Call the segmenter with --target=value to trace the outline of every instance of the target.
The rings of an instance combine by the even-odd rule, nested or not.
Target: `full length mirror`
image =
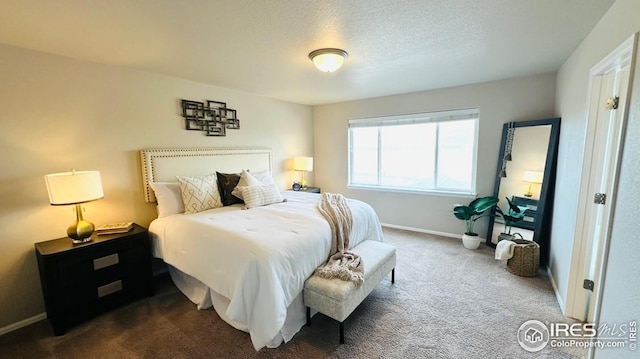
[[[555,182],[557,150],[560,122],[559,118],[540,120],[504,123],[501,145],[497,166],[494,194],[500,200],[498,205],[506,213],[509,207],[507,198],[520,207],[526,207],[523,218],[512,221],[506,221],[492,209],[487,236],[487,243],[494,246],[502,239],[509,238],[522,238],[535,241],[540,245],[541,249],[540,253],[542,262],[547,263],[549,246],[550,220]]]

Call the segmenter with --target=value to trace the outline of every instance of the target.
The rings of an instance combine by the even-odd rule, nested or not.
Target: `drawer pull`
[[[101,286],[97,288],[98,297],[100,298],[119,291],[122,290],[122,280],[118,280],[111,283]]]
[[[114,265],[119,263],[119,259],[118,252],[114,254],[110,255],[99,258],[97,258],[93,260],[93,264],[94,270],[98,270],[106,267]]]

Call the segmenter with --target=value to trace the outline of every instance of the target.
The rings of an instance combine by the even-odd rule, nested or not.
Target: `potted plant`
[[[523,219],[526,209],[527,211],[527,206],[518,206],[511,201],[508,197],[505,197],[507,201],[509,207],[506,213],[498,206],[496,206],[496,211],[499,216],[503,218],[505,227],[505,232],[501,233],[498,237],[498,241],[505,240],[513,240],[516,234],[522,238],[522,235],[519,233],[511,233],[512,227],[515,223]]]
[[[456,205],[453,210],[454,217],[465,221],[465,231],[462,237],[464,247],[470,249],[477,249],[480,243],[480,239],[478,235],[474,230],[475,222],[480,218],[488,216],[488,214],[483,214],[498,203],[498,198],[493,196],[486,196],[484,197],[476,198],[467,205]]]

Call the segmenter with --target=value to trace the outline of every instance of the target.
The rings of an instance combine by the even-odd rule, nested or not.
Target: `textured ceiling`
[[[322,104],[467,84],[556,71],[612,4],[614,0],[208,0],[12,0],[0,1],[0,43],[101,63],[118,65],[202,82],[302,104]],[[328,74],[317,71],[307,56],[313,49],[338,46],[350,54],[341,70]]]

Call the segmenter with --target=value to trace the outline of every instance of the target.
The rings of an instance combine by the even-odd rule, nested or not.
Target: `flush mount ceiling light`
[[[348,55],[346,51],[340,49],[332,48],[325,48],[312,51],[309,55],[309,57],[313,62],[317,69],[323,72],[333,72],[339,69],[342,65],[345,59]]]

